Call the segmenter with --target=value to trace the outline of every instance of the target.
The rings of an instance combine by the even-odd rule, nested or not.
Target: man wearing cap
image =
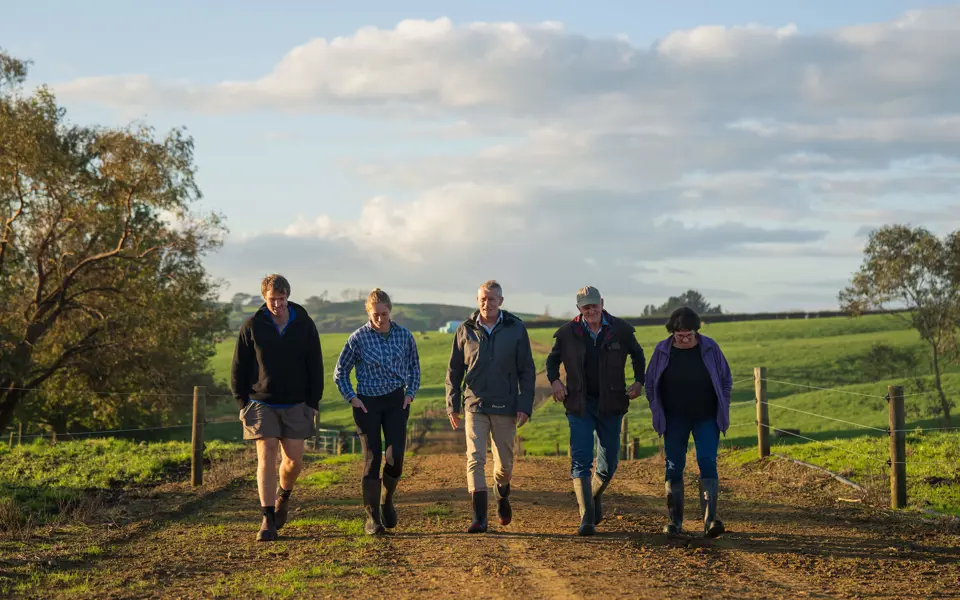
[[[576,302],[580,315],[562,326],[554,333],[555,343],[547,359],[546,367],[554,398],[564,404],[570,429],[571,472],[581,517],[578,535],[592,535],[603,517],[601,499],[618,466],[621,422],[629,407],[629,401],[641,394],[645,370],[644,351],[636,339],[634,327],[604,310],[604,301],[596,287],[586,285],[577,292]],[[633,383],[628,387],[625,381],[625,368],[628,355],[632,361]],[[596,471],[591,477],[591,468],[594,456],[594,435],[599,442]],[[566,372],[566,386],[560,379],[561,364]]]

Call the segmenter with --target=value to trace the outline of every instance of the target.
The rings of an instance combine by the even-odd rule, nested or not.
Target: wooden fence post
[[[638,460],[640,453],[640,437],[633,437],[631,445],[632,455],[633,459]]]
[[[10,431],[9,442],[9,447],[12,449],[14,446],[14,433],[16,433],[12,430]]]
[[[559,457],[560,455],[561,457],[560,450],[560,446],[559,441],[556,441],[555,456]]]
[[[888,390],[890,445],[890,474],[891,508],[896,509],[905,508],[907,504],[906,467],[904,390],[903,386],[889,386]]]
[[[193,411],[192,444],[191,475],[192,487],[202,486],[203,478],[204,425],[205,417],[205,409],[206,387],[202,386],[194,386]]]
[[[628,428],[628,415],[624,414],[622,419],[620,437],[620,456],[621,460],[627,460]]]
[[[319,452],[321,448],[320,435],[320,414],[318,410],[315,416],[315,426],[314,447],[314,452]]]
[[[21,421],[18,426],[17,443],[18,446],[22,445],[23,426],[23,422]]]
[[[759,457],[764,458],[770,456],[769,435],[769,421],[767,400],[766,371],[766,367],[755,367],[755,389],[757,416]]]
[[[356,436],[351,436],[351,454],[355,454],[356,452]]]

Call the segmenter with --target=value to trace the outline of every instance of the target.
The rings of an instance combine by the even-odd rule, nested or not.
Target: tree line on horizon
[[[73,124],[48,88],[25,89],[29,64],[0,50],[0,299],[0,430],[19,420],[57,433],[114,428],[132,428],[181,423],[189,412],[193,386],[204,385],[213,393],[228,393],[213,379],[208,363],[230,326],[230,313],[259,299],[259,295],[236,294],[231,303],[218,302],[222,283],[208,274],[202,259],[220,247],[227,231],[223,215],[194,212],[201,194],[194,177],[193,139],[181,128],[160,136],[146,124],[112,127]],[[949,424],[954,401],[943,390],[941,375],[948,364],[958,361],[958,328],[960,324],[960,230],[940,238],[921,226],[891,225],[873,231],[864,250],[863,265],[839,296],[840,307],[855,314],[874,309],[894,309],[916,329],[928,347],[937,413]],[[694,289],[656,305],[646,306],[644,316],[664,315],[685,304],[705,315],[722,313]],[[339,294],[343,302],[363,301],[366,292],[348,288]],[[313,307],[329,306],[333,301],[326,292],[305,300]]]

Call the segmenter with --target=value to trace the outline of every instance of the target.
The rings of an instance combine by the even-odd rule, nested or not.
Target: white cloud
[[[517,290],[559,293],[591,277],[619,294],[650,295],[664,290],[658,280],[683,272],[707,279],[703,285],[736,298],[737,261],[750,254],[775,263],[793,256],[824,263],[823,277],[839,281],[857,266],[858,229],[905,217],[920,225],[957,217],[960,194],[960,78],[960,6],[911,12],[896,20],[805,34],[792,25],[725,27],[708,25],[670,33],[647,48],[620,36],[590,39],[553,22],[533,25],[406,20],[391,29],[363,28],[346,37],[313,40],[291,50],[271,71],[257,78],[202,85],[180,81],[158,81],[146,75],[86,78],[53,86],[61,97],[121,108],[227,113],[270,110],[285,113],[347,113],[373,119],[408,119],[411,131],[429,134],[437,145],[437,155],[414,159],[394,157],[352,165],[354,174],[386,191],[357,209],[355,218],[335,220],[326,215],[304,215],[282,231],[232,243],[224,249],[223,268],[287,258],[318,277],[444,290],[503,273]],[[474,155],[444,153],[444,144],[452,139],[502,137]],[[689,260],[732,260],[706,271],[690,268]],[[322,273],[302,256],[323,257]]]
[[[291,50],[270,72],[254,80],[224,81],[210,87],[181,81],[159,82],[145,75],[85,78],[55,86],[62,95],[114,105],[166,106],[220,112],[270,107],[286,112],[326,110],[356,106],[406,105],[429,109],[482,109],[521,116],[567,116],[626,101],[630,113],[617,115],[635,124],[647,122],[652,115],[715,118],[725,115],[778,113],[781,118],[823,117],[841,111],[862,116],[902,115],[919,110],[955,110],[951,95],[959,85],[950,74],[960,55],[960,7],[916,12],[896,21],[802,36],[794,27],[702,27],[671,33],[648,49],[618,37],[590,38],[568,31],[555,23],[522,26],[514,23],[475,23],[457,27],[449,19],[401,21],[394,29],[363,28],[347,38],[315,39]]]

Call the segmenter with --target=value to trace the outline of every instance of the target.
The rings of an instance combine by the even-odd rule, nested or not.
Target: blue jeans
[[[701,479],[718,479],[717,461],[720,433],[715,417],[699,420],[693,420],[677,415],[667,415],[666,420],[666,429],[664,437],[664,446],[666,461],[666,469],[665,480],[673,482],[682,482],[686,461],[689,438],[692,432],[694,440],[697,460]]]
[[[596,474],[599,479],[605,482],[612,478],[618,466],[620,445],[620,435],[622,416],[599,417],[588,409],[582,417],[571,414],[567,414],[570,431],[571,459],[571,474],[573,479],[590,477],[594,454],[595,439],[597,443],[597,461]]]

